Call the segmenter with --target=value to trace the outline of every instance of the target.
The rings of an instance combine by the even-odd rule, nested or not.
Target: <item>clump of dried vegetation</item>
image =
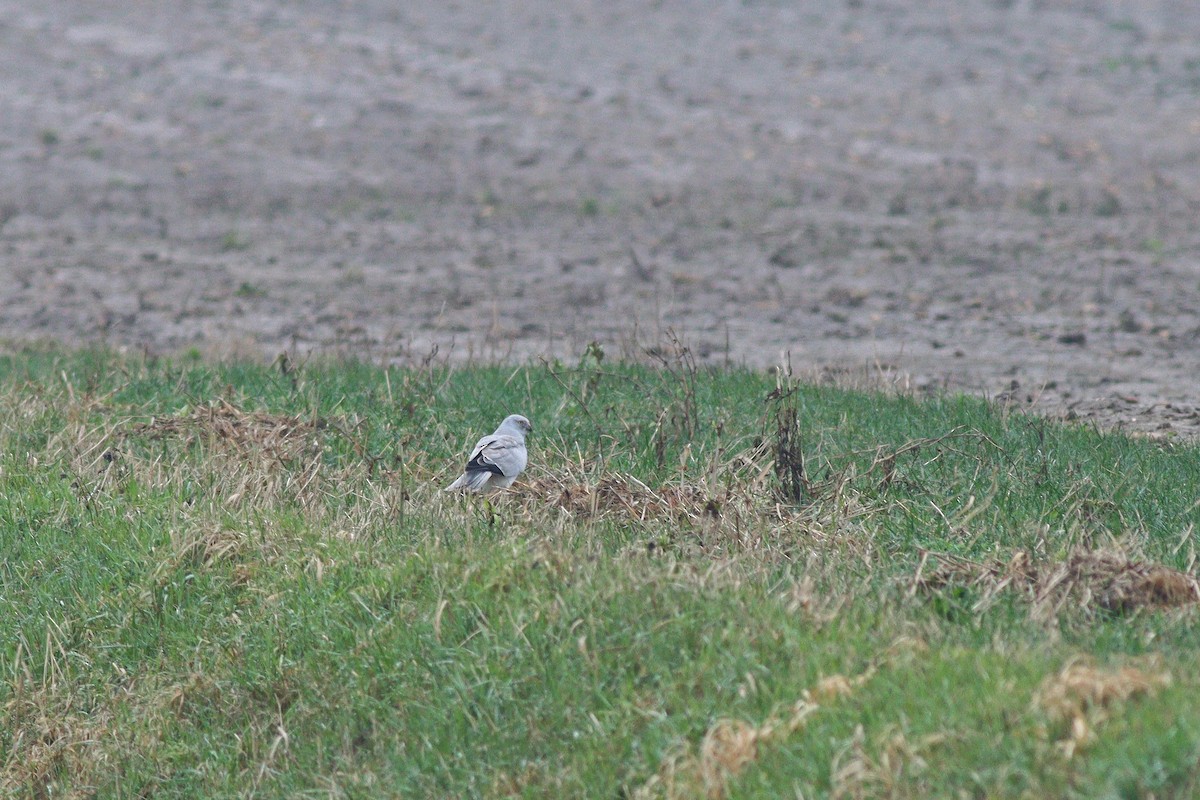
[[[1035,617],[1051,621],[1064,610],[1126,614],[1145,609],[1170,608],[1193,605],[1200,601],[1200,586],[1194,576],[1163,565],[1136,558],[1116,547],[1102,550],[1075,550],[1065,560],[1049,559],[1036,560],[1024,551],[1019,551],[1006,561],[976,561],[952,555],[925,553],[911,584],[914,591],[937,595],[956,589],[970,589],[974,598],[971,611],[979,614],[1007,594],[1014,594],[1029,602]]]
[[[695,748],[685,744],[665,756],[656,774],[632,793],[635,800],[698,798],[722,800],[728,796],[730,782],[759,759],[765,748],[781,743],[801,730],[812,715],[852,694],[875,674],[875,668],[851,677],[839,674],[823,677],[812,687],[804,690],[792,705],[756,724],[745,720],[720,718],[707,729]]]
[[[1120,705],[1134,699],[1153,696],[1172,683],[1172,675],[1154,658],[1143,664],[1106,668],[1097,666],[1086,659],[1073,659],[1056,674],[1048,676],[1034,694],[1033,703],[1058,725],[1056,744],[1066,758],[1072,758],[1097,739],[1099,730]]]
[[[216,450],[245,454],[253,453],[265,458],[291,462],[320,448],[316,435],[327,424],[321,419],[303,419],[299,416],[243,409],[221,397],[211,404],[195,407],[181,414],[153,417],[149,421],[136,423],[128,427],[127,434],[152,440],[175,439],[187,446],[199,443]]]

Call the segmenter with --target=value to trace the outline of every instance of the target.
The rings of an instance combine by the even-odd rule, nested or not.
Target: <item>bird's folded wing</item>
[[[487,471],[509,477],[519,473],[523,466],[521,455],[525,445],[514,437],[503,435],[492,435],[479,440],[466,467],[466,472]]]

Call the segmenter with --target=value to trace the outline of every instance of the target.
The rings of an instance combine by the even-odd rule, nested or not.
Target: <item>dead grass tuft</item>
[[[40,658],[34,654],[36,650],[19,641],[6,678],[9,699],[0,709],[9,738],[7,752],[0,751],[0,797],[87,797],[95,794],[83,788],[102,778],[106,767],[100,741],[112,725],[113,715],[106,706],[96,705],[83,709],[87,702],[74,696],[67,649],[63,643],[64,633],[57,623],[48,620],[44,652]],[[64,785],[63,776],[70,776],[71,790]]]
[[[806,699],[816,704],[826,704],[844,696],[848,696],[853,693],[854,686],[846,676],[838,674],[831,676],[824,677],[806,692]]]
[[[954,587],[969,588],[979,594],[971,610],[977,614],[989,607],[1006,591],[1016,591],[1031,602],[1036,617],[1052,619],[1068,604],[1085,612],[1094,609],[1125,614],[1144,609],[1159,609],[1192,605],[1200,601],[1200,585],[1191,575],[1160,564],[1135,559],[1119,549],[1093,551],[1077,550],[1064,561],[1034,562],[1025,551],[1019,551],[1007,562],[996,560],[980,562],[944,554],[926,554],[913,581],[913,589],[936,594]],[[930,558],[937,564],[932,571],[924,572]]]
[[[718,719],[704,734],[694,752],[686,744],[664,759],[657,774],[632,794],[635,800],[699,798],[721,800],[728,796],[729,783],[760,757],[763,747],[786,739],[802,728],[810,716],[821,708],[848,696],[874,676],[876,670],[872,668],[854,678],[838,675],[824,677],[813,687],[804,691],[801,698],[782,714],[774,714],[759,725],[736,719]]]
[[[761,746],[786,737],[803,726],[807,717],[820,707],[801,699],[791,709],[787,718],[773,717],[757,726],[743,720],[723,719],[717,721],[708,729],[694,752],[686,745],[663,760],[658,773],[632,794],[635,800],[699,798],[721,800],[727,796],[729,782],[759,758]]]
[[[225,510],[244,508],[271,509],[295,503],[309,512],[318,512],[327,496],[336,492],[323,455],[323,442],[318,434],[329,426],[324,420],[241,409],[222,399],[210,405],[194,408],[181,414],[126,426],[118,435],[126,442],[139,439],[173,440],[173,448],[197,445],[204,449],[202,461],[143,451],[145,446],[121,448],[132,451],[120,459],[132,476],[143,484],[156,487],[173,487],[190,498],[201,497]]]
[[[908,797],[913,795],[905,783],[929,769],[931,751],[945,742],[948,736],[943,733],[933,733],[910,740],[903,730],[894,725],[885,725],[883,731],[876,735],[874,746],[869,746],[864,726],[858,725],[849,741],[835,756],[830,765],[831,790],[830,797],[839,800],[872,800],[876,798]]]
[[[1192,576],[1160,564],[1132,560],[1124,553],[1112,551],[1078,553],[1046,575],[1039,587],[1038,603],[1051,604],[1056,612],[1068,598],[1077,598],[1085,607],[1092,601],[1107,611],[1127,613],[1143,608],[1161,608],[1191,605],[1200,600],[1200,586]]]
[[[577,517],[599,517],[614,516],[642,522],[662,520],[699,520],[720,517],[725,510],[725,499],[712,498],[699,486],[670,485],[653,489],[633,477],[610,474],[593,483],[578,482],[557,477],[540,477],[514,486],[512,493],[527,505],[559,508]]]
[[[799,508],[780,502],[769,486],[769,469],[760,480],[747,480],[741,471],[734,476],[717,466],[697,482],[674,481],[653,487],[631,476],[613,472],[597,475],[575,470],[532,476],[514,485],[507,495],[528,519],[544,521],[555,514],[575,521],[593,521],[638,526],[654,533],[656,538],[645,546],[648,553],[663,547],[699,547],[710,556],[727,552],[756,553],[769,560],[793,558],[816,543],[829,541],[831,527],[853,534],[848,514],[835,520],[827,509],[811,507]]]
[[[199,528],[181,531],[172,531],[171,537],[173,554],[179,563],[186,563],[196,566],[207,566],[218,562],[238,560],[238,556],[247,543],[248,537],[245,532],[219,527]]]
[[[1034,694],[1033,704],[1066,729],[1056,743],[1068,759],[1096,738],[1096,730],[1108,719],[1118,705],[1137,698],[1152,696],[1171,683],[1171,675],[1155,663],[1146,668],[1128,666],[1112,669],[1102,669],[1084,661],[1071,661],[1058,673],[1048,677]]]
[[[222,398],[211,405],[194,408],[190,412],[176,416],[152,418],[149,422],[134,424],[129,432],[151,438],[179,438],[188,443],[199,442],[214,445],[223,450],[244,454],[253,450],[280,460],[293,460],[313,451],[318,445],[312,435],[324,425],[318,420],[304,420],[296,416],[240,409]]]

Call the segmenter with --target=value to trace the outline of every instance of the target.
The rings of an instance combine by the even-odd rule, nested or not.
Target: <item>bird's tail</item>
[[[475,492],[481,491],[486,485],[492,473],[484,470],[465,472],[448,487],[444,491],[448,492],[461,490]]]

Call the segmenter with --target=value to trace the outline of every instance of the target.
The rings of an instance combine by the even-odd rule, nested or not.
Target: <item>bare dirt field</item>
[[[614,349],[673,328],[706,360],[772,365],[788,352],[795,369],[871,374],[915,388],[980,393],[1129,429],[1195,437],[1200,425],[1200,15],[1190,0],[1045,0],[642,2],[222,2],[0,2],[0,338],[95,342],[165,353],[350,352],[381,360],[505,358],[576,355],[593,338]]]

